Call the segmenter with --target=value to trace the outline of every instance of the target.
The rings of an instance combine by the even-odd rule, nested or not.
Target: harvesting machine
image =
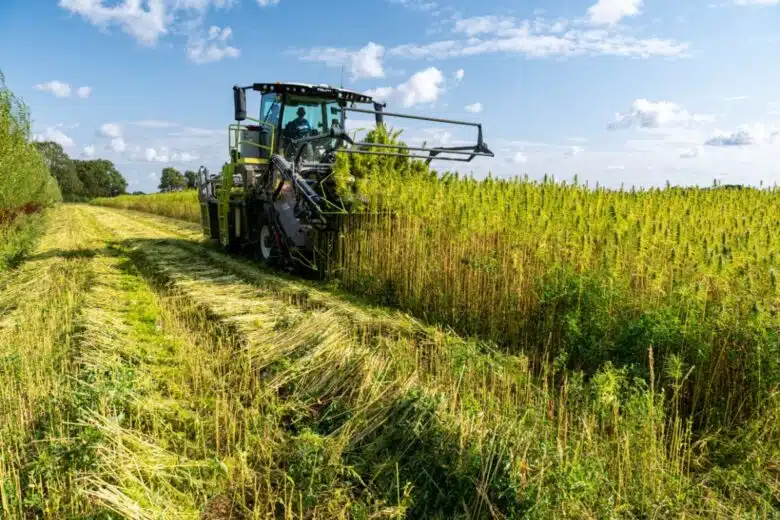
[[[233,86],[235,121],[228,129],[229,159],[219,175],[210,175],[206,168],[200,167],[198,178],[199,199],[203,233],[230,249],[247,248],[265,263],[323,273],[337,245],[338,230],[349,208],[337,195],[332,174],[337,153],[401,156],[429,162],[434,159],[467,162],[477,157],[494,156],[483,140],[481,124],[387,112],[384,105],[363,94],[331,86],[290,83],[255,83],[246,87]],[[346,131],[349,114],[368,114],[379,128],[387,117],[393,117],[477,128],[477,143],[470,146],[434,147],[355,142]],[[257,119],[247,116],[246,91],[260,94],[260,112]]]

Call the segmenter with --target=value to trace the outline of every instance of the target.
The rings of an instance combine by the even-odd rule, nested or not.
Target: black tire
[[[265,264],[271,266],[278,264],[279,252],[276,246],[276,241],[275,234],[269,224],[265,223],[261,226],[258,248],[257,248],[259,259]]]

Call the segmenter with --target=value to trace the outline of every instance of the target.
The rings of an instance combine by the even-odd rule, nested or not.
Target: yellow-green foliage
[[[4,220],[13,216],[16,211],[31,211],[61,199],[59,189],[40,155],[30,141],[31,137],[29,113],[25,104],[20,100],[6,87],[3,75],[0,72],[0,226]]]
[[[349,157],[337,163],[338,176],[358,179],[358,189],[369,210],[352,218],[345,230],[339,275],[346,287],[463,331],[493,340],[514,352],[525,352],[535,360],[554,359],[593,374],[607,361],[632,366],[635,374],[647,377],[647,348],[653,346],[662,363],[672,354],[694,369],[685,385],[688,406],[705,417],[744,413],[758,405],[780,382],[780,299],[776,274],[780,249],[780,189],[727,188],[622,190],[616,191],[517,178],[476,180],[450,175],[439,176],[425,168],[383,157]]]
[[[196,190],[187,190],[189,191],[138,195],[126,195],[110,198],[101,198],[91,201],[95,204],[125,209],[129,209],[151,213],[193,222],[200,222],[200,212]]]

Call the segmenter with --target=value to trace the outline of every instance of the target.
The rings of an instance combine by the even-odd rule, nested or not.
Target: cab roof
[[[369,103],[373,102],[372,97],[349,90],[332,87],[324,84],[320,85],[315,85],[299,83],[254,83],[251,88],[255,91],[263,93],[292,94],[304,96],[309,96],[337,100],[343,100],[348,102]]]

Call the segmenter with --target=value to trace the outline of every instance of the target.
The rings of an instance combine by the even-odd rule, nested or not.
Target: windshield
[[[292,159],[298,149],[293,143],[298,140],[315,138],[304,151],[303,157],[307,160],[320,160],[327,151],[336,144],[336,140],[330,137],[330,131],[334,123],[341,128],[342,118],[342,111],[337,101],[307,97],[299,97],[289,96],[286,101],[281,122],[281,133],[285,142],[284,148],[285,156]]]
[[[315,135],[320,135],[328,133],[335,120],[340,126],[341,118],[341,111],[337,101],[306,98],[289,97],[286,103],[282,123],[282,128],[285,136],[294,139]]]

